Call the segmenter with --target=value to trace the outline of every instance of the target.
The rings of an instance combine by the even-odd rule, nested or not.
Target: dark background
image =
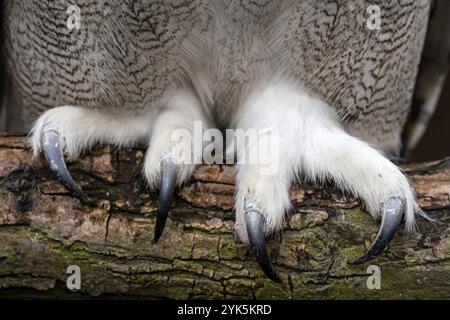
[[[449,70],[441,95],[439,103],[433,116],[427,127],[427,130],[423,138],[407,160],[413,162],[417,162],[437,160],[450,156],[450,79],[450,70]]]

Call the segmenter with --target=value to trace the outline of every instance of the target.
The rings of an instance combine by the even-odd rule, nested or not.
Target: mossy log
[[[56,181],[42,159],[34,161],[23,137],[1,136],[0,141],[0,297],[81,298],[97,297],[208,299],[264,298],[297,299],[361,299],[450,298],[450,159],[432,163],[402,166],[417,192],[419,203],[428,215],[437,222],[431,223],[422,218],[418,219],[419,233],[412,235],[397,234],[387,251],[369,263],[354,266],[346,263],[362,254],[374,238],[379,226],[363,209],[357,199],[339,192],[330,184],[325,186],[308,184],[293,187],[291,193],[293,209],[286,222],[285,230],[270,241],[269,248],[276,269],[284,282],[276,285],[263,275],[247,246],[237,241],[234,234],[234,180],[232,167],[215,165],[198,167],[191,181],[177,191],[164,235],[158,243],[152,243],[158,194],[149,192],[139,171],[145,150],[138,149],[118,151],[107,147],[93,151],[69,166],[74,178],[87,194],[97,200],[97,206],[85,205],[71,195]],[[68,265],[78,265],[81,271],[81,289],[75,292],[66,288]],[[381,269],[381,290],[367,288],[367,267],[373,264]]]

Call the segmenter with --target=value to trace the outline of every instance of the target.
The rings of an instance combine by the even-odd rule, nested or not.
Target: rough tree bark
[[[23,137],[1,136],[0,142],[0,297],[54,297],[77,298],[83,297],[204,298],[298,298],[302,299],[391,298],[448,298],[450,294],[450,158],[434,163],[404,166],[418,194],[420,206],[437,222],[431,223],[419,218],[419,233],[412,236],[397,235],[388,250],[377,259],[364,265],[352,266],[345,262],[362,254],[376,234],[379,224],[360,208],[360,202],[335,190],[332,186],[303,185],[292,188],[293,211],[282,234],[270,242],[270,250],[276,269],[283,279],[283,284],[274,284],[263,275],[247,247],[235,240],[233,229],[233,171],[229,166],[200,166],[192,180],[177,192],[164,235],[158,244],[152,243],[158,194],[148,192],[138,172],[144,154],[143,150],[116,151],[106,147],[90,153],[69,167],[75,179],[87,193],[98,201],[98,205],[91,207],[70,196],[54,178],[41,160],[34,162]],[[67,268],[70,264],[81,267],[81,291],[73,292],[66,289]],[[367,289],[367,266],[375,264],[381,268],[381,290]]]

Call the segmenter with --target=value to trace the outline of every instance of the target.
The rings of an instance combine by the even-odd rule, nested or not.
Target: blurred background
[[[436,160],[450,156],[450,78],[450,68],[447,72],[446,77],[435,113],[433,114],[423,137],[418,144],[412,151],[408,158],[408,161],[418,162]]]
[[[450,0],[432,0],[426,40],[422,55],[422,59],[417,79],[413,105],[409,123],[405,131],[404,140],[406,160],[417,162],[436,160],[450,156],[450,78],[449,74],[450,68],[449,60],[450,54]]]

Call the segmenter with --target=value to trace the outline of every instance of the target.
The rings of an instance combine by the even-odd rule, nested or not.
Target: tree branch
[[[0,143],[0,296],[38,297],[108,297],[117,296],[163,298],[319,298],[448,298],[450,291],[450,238],[449,234],[450,208],[450,159],[432,163],[403,166],[417,191],[419,204],[437,222],[433,224],[418,217],[419,233],[411,236],[396,235],[388,250],[378,258],[364,265],[352,266],[345,262],[361,255],[370,244],[380,225],[360,208],[359,201],[352,197],[345,197],[331,186],[305,185],[292,187],[291,195],[294,207],[282,234],[271,241],[269,249],[277,271],[283,280],[283,284],[275,284],[264,276],[246,246],[235,241],[233,204],[234,183],[232,167],[226,166],[200,166],[189,183],[177,191],[165,231],[159,243],[152,243],[158,194],[148,192],[140,173],[140,165],[144,155],[144,150],[115,151],[107,147],[93,151],[69,167],[75,180],[86,193],[98,200],[98,206],[89,207],[72,197],[53,177],[42,159],[34,162],[23,137],[2,136]],[[81,270],[81,291],[72,292],[66,288],[67,270],[68,265],[78,265]],[[366,269],[371,263],[381,267],[381,290],[368,290]]]

